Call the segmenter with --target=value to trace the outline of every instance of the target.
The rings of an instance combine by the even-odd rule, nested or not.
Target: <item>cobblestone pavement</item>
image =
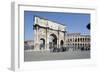
[[[47,51],[24,51],[24,61],[39,61],[52,60],[59,60],[72,59],[89,59],[90,57],[90,51],[76,51],[68,50],[70,51],[62,52],[58,52],[54,53]]]

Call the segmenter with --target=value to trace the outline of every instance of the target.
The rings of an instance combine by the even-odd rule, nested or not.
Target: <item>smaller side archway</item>
[[[64,47],[64,41],[62,39],[60,42],[60,47]]]
[[[42,38],[40,40],[40,50],[46,49],[45,48],[45,40],[46,39]]]

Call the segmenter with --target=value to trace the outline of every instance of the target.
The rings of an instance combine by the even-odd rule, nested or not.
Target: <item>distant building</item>
[[[34,47],[34,43],[33,40],[26,40],[28,41],[24,41],[24,49],[27,50],[31,50],[32,49],[33,51]]]
[[[79,33],[67,33],[66,40],[67,38],[66,44],[68,47],[73,49],[74,50],[90,50],[90,35],[82,35]]]

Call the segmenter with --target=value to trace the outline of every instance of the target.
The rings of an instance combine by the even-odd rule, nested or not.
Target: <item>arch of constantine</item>
[[[34,50],[37,51],[46,50],[44,51],[48,50],[49,51],[53,49],[53,48],[57,48],[58,49],[62,47],[62,46],[65,47],[63,46],[67,47],[65,46],[66,42],[66,26],[65,26],[62,24],[58,23],[54,21],[51,21],[47,19],[36,16],[35,15],[34,26],[33,24],[34,32],[34,48],[35,46]]]

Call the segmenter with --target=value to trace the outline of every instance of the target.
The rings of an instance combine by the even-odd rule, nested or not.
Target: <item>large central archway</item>
[[[57,48],[57,36],[55,34],[51,34],[49,37],[49,49],[52,49]]]

